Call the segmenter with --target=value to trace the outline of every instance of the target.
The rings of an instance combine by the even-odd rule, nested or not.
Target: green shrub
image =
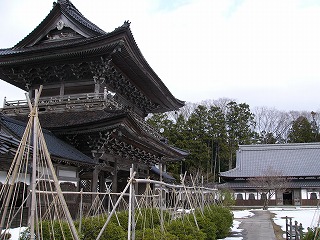
[[[143,208],[139,210],[138,209],[135,213],[136,229],[137,230],[141,230],[145,228],[154,228],[160,226],[161,222],[160,215],[160,210],[155,208]],[[169,220],[170,216],[168,212],[167,211],[163,211],[163,218],[164,222],[170,221]]]
[[[302,236],[304,237],[300,239],[305,240],[320,240],[320,229],[318,229],[318,232],[316,238],[315,236],[317,228],[315,228],[313,229],[309,228],[307,233],[304,234],[306,235]]]
[[[217,228],[215,224],[211,219],[207,217],[202,215],[201,212],[197,212],[196,215],[197,222],[200,229],[200,230],[206,234],[206,240],[216,240]],[[190,218],[190,221],[194,221],[193,217],[193,215],[191,220]]]
[[[226,189],[225,189],[220,191],[221,200],[221,204],[226,207],[229,207],[235,205],[236,201],[235,201],[233,193],[230,190]]]
[[[228,236],[233,220],[233,216],[229,208],[221,206],[213,205],[204,209],[203,214],[199,209],[195,211],[197,221],[197,225],[195,224],[193,214],[184,215],[183,218],[170,221],[170,216],[167,211],[163,211],[164,227],[165,232],[161,232],[160,219],[160,214],[159,209],[154,209],[148,208],[136,210],[135,215],[136,224],[135,235],[137,240],[153,240],[157,239],[172,240],[191,240],[195,239],[200,240],[214,240],[218,238],[223,238]],[[116,218],[113,214],[101,238],[101,239],[110,240],[127,239],[128,218],[129,214],[128,211],[119,211]],[[49,240],[72,239],[72,234],[66,221],[42,221],[42,231],[43,239]],[[107,215],[100,215],[93,217],[87,217],[82,219],[82,223],[80,239],[85,240],[95,240],[107,220]],[[28,228],[22,234],[19,240],[30,240],[30,232]],[[79,229],[79,221],[75,221],[75,228]]]
[[[128,228],[128,219],[129,215],[128,211],[123,211],[125,210],[117,212],[117,215],[113,214],[111,218],[111,222],[112,222],[117,225],[119,225],[120,222],[120,226],[125,230],[129,229]]]
[[[68,240],[72,240],[73,239],[72,234],[67,222],[65,221],[51,221],[45,220],[38,224],[40,236],[39,239],[54,240],[64,240],[64,239]],[[31,238],[30,229],[31,228],[27,228],[25,231],[21,232],[19,239],[20,240],[28,240]],[[35,234],[37,235],[38,230],[36,228],[35,230]],[[38,237],[36,235],[36,240]]]
[[[81,239],[86,240],[95,240],[105,223],[107,219],[107,216],[97,216],[95,217],[90,217],[84,218],[82,221],[81,234]],[[126,231],[120,226],[116,223],[112,222],[109,222],[106,228],[101,237],[101,239],[110,240],[126,239]],[[76,226],[78,227],[79,222],[76,222]]]
[[[208,238],[206,239],[224,238],[228,236],[233,223],[233,215],[229,208],[228,208],[221,206],[215,205],[211,205],[213,206],[206,207],[203,212],[203,213],[205,217],[205,221],[202,228],[204,232],[208,234]],[[198,210],[196,213],[197,215],[197,220],[201,222],[201,214]],[[216,235],[215,237],[213,233],[212,235],[212,228],[216,230]]]
[[[183,221],[182,219],[179,219],[172,221],[166,226],[166,230],[170,233],[178,237],[179,240],[195,240],[193,239],[201,240],[205,240],[206,238],[206,234],[200,230],[199,231],[194,223],[195,222],[190,222],[187,220]]]
[[[10,240],[11,239],[11,235],[8,231],[7,233],[3,234],[4,233],[0,234],[0,239],[6,240]]]
[[[136,238],[134,239],[139,240],[178,240],[180,239],[176,236],[168,232],[161,233],[161,231],[159,227],[151,229],[152,228],[146,228],[142,230],[137,230],[135,236]]]

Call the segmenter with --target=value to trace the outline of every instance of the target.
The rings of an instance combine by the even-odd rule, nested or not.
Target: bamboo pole
[[[10,185],[9,192],[8,192],[2,215],[0,226],[0,235],[4,227],[5,220],[7,213],[11,200],[12,195],[14,187],[14,185],[18,176],[18,171],[20,166],[23,153],[23,151],[19,151],[18,153],[17,151],[16,157],[13,162],[15,163],[14,168],[12,173],[12,177],[11,181],[9,175],[6,180],[10,183]],[[23,140],[20,144],[19,149],[21,149],[21,146],[25,146],[26,145],[25,143],[27,134],[26,130],[24,134],[22,140]]]
[[[58,196],[65,214],[70,227],[71,232],[73,237],[75,240],[79,240],[78,234],[74,224],[72,218],[65,200],[60,187],[58,179],[53,166],[49,152],[45,143],[44,137],[41,131],[42,148],[43,146],[44,153],[47,160],[47,163],[52,174],[52,176],[56,190]]]
[[[132,202],[133,186],[132,181],[130,182],[129,195],[129,201],[128,218],[128,226],[127,233],[128,231],[127,239],[129,240],[131,239],[132,221]],[[132,178],[133,170],[133,165],[130,169],[130,178]]]
[[[192,209],[192,204],[190,198],[188,194],[188,192],[185,186],[184,184],[184,187],[184,188],[186,195],[187,200],[190,206],[190,209],[194,219],[194,221],[198,230],[199,230],[199,228],[196,218],[195,213]],[[183,180],[183,185],[184,183],[184,182]]]
[[[23,154],[25,150],[27,139],[29,135],[30,129],[32,127],[32,123],[34,118],[33,109],[29,98],[27,94],[26,93],[27,100],[31,113],[29,120],[24,133],[21,140],[16,154],[13,161],[12,166],[11,166],[6,179],[10,185],[6,200],[4,207],[2,218],[0,224],[0,235],[4,227],[4,224],[7,213],[8,208],[10,204],[11,199],[14,187],[14,185],[19,174],[18,173],[20,166]],[[11,174],[12,172],[12,178],[10,183],[10,178],[9,174]],[[42,86],[41,85],[40,90],[41,91],[42,90]],[[11,172],[12,168],[13,166],[13,172],[12,170]]]
[[[31,118],[33,118],[33,152],[32,173],[32,180],[31,187],[32,185],[31,200],[31,204],[30,225],[30,239],[33,240],[35,239],[35,224],[36,204],[36,183],[37,164],[38,144],[38,129],[37,124],[38,126],[37,117],[37,103],[36,98],[34,104],[32,111],[31,112]],[[37,99],[38,94],[38,90],[35,90],[35,95]]]
[[[129,187],[134,178],[134,177],[136,173],[137,172],[133,172],[132,176],[129,180],[126,186],[121,194],[118,199],[114,206],[105,223],[96,239],[97,240],[99,240],[100,239],[112,216],[116,210],[116,209],[125,193]]]
[[[82,216],[82,212],[83,213],[82,209],[83,205],[83,188],[81,188],[80,193],[80,199],[79,214],[79,233],[81,234]]]

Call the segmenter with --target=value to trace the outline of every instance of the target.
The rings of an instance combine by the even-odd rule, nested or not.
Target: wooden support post
[[[128,240],[132,239],[133,240],[134,240],[134,208],[133,204],[134,200],[134,186],[132,182],[131,180],[131,182],[129,190],[129,207],[128,214],[129,212],[128,221],[128,236],[127,234]],[[132,167],[130,169],[130,178],[132,179],[133,175],[133,166],[134,168],[133,164]]]
[[[290,240],[292,240],[292,218],[290,218]]]
[[[104,171],[101,171],[99,177],[99,190],[101,193],[105,193],[106,192],[106,188],[105,179]],[[101,203],[104,208],[106,205],[106,198],[104,196],[100,195],[100,200],[102,200],[102,203]]]
[[[79,214],[79,234],[81,234],[82,221],[83,207],[83,188],[81,188],[80,193],[80,199]]]
[[[99,171],[98,167],[95,167],[94,172],[93,170],[92,181],[92,185],[91,192],[97,192],[98,180],[100,169]],[[93,203],[96,196],[97,195],[92,195],[92,203]]]
[[[296,220],[294,226],[295,236],[295,240],[299,240],[301,238],[299,238],[298,223]]]
[[[31,187],[32,185],[31,200],[31,206],[30,225],[30,239],[33,240],[35,239],[35,228],[34,230],[35,224],[36,204],[36,181],[37,165],[36,160],[37,162],[37,147],[38,143],[37,128],[37,123],[35,118],[34,121],[34,125],[33,148],[33,155],[32,174],[32,182]]]
[[[100,192],[105,192],[106,190],[105,180],[104,171],[101,171],[99,178],[99,188]]]
[[[204,191],[203,186],[204,180],[202,175],[201,184],[201,204],[202,214],[204,211]]]
[[[114,168],[112,180],[112,191],[113,193],[117,193],[118,191],[118,176],[117,163],[118,159],[116,157],[114,160]],[[112,198],[113,202],[117,202],[116,201],[117,196],[116,195],[112,195]]]
[[[37,166],[38,144],[38,108],[38,101],[41,93],[42,87],[38,95],[38,90],[35,91],[35,99],[34,106],[31,112],[33,116],[33,152],[32,173],[32,180],[31,184],[32,188],[31,199],[31,206],[30,225],[30,239],[33,240],[35,239],[35,229],[36,199],[36,184],[37,186],[36,180]]]
[[[162,167],[162,163],[160,162],[159,162],[160,178],[160,195],[159,193],[160,199],[160,222],[161,232],[163,235],[164,231],[164,227],[163,210],[163,187],[162,183],[163,179]]]
[[[285,217],[286,223],[286,240],[288,239],[288,217],[287,216]]]
[[[299,237],[300,239],[304,237],[303,235],[304,235],[302,223],[300,223],[298,229],[299,227]],[[316,236],[315,235],[315,237],[316,237]]]

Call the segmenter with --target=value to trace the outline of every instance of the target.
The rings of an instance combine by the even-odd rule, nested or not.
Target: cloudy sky
[[[190,102],[198,102],[208,99],[231,98],[239,102],[249,103],[250,107],[265,106],[282,110],[299,110],[316,111],[320,110],[319,92],[320,86],[320,0],[130,0],[72,0],[72,2],[84,16],[104,30],[108,32],[121,25],[126,20],[131,21],[131,29],[138,45],[147,61],[171,91],[175,97]],[[0,0],[1,29],[0,48],[8,48],[13,46],[36,27],[52,8],[53,0]],[[0,105],[5,95],[8,100],[24,99],[24,93],[0,80]]]

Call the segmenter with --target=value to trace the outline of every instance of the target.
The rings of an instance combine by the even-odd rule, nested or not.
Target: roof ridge
[[[57,0],[57,3],[54,3],[54,7],[57,4],[59,4],[61,8],[61,10],[63,10],[70,14],[72,17],[79,21],[81,21],[81,23],[92,30],[101,34],[105,34],[107,33],[89,20],[75,7],[70,0]],[[81,18],[78,17],[80,16]],[[82,21],[83,20],[85,21]]]
[[[294,143],[276,144],[261,144],[243,145],[239,145],[239,151],[255,151],[259,150],[259,149],[264,151],[273,150],[293,149],[297,149],[308,148],[313,147],[311,148],[319,147],[320,149],[320,142],[311,142],[307,143]]]
[[[57,2],[54,2],[52,8],[42,21],[26,36],[17,43],[14,45],[13,50],[18,49],[22,47],[25,47],[26,44],[28,44],[28,40],[32,34],[36,34],[38,28],[45,24],[45,23],[50,16],[54,17],[58,10],[62,15],[66,14],[78,22],[89,30],[96,33],[94,34],[97,35],[104,35],[108,34],[96,25],[86,18],[84,16],[71,2],[70,0],[57,0]]]

